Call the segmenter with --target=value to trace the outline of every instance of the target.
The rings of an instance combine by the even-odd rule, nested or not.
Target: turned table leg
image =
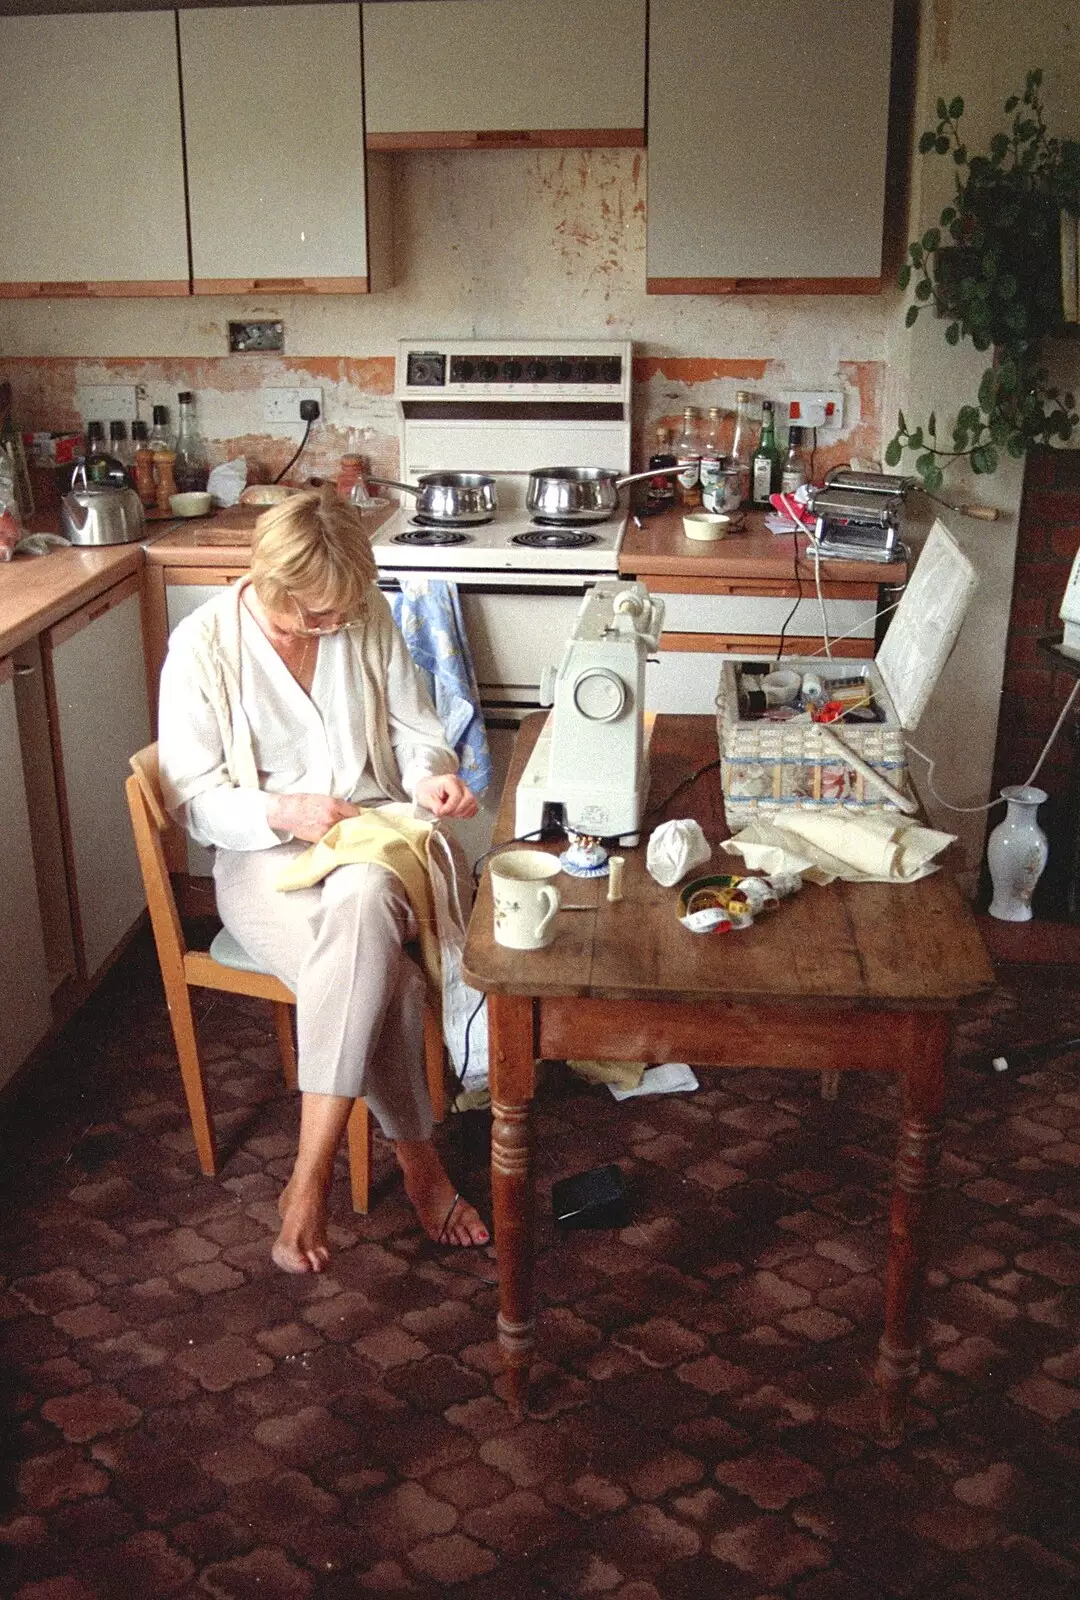
[[[884,1332],[880,1342],[876,1376],[881,1394],[881,1431],[885,1443],[898,1444],[903,1436],[907,1393],[919,1370],[922,1291],[929,1245],[931,1204],[940,1149],[940,1121],[945,1089],[944,1066],[949,1034],[948,1019],[932,1015],[910,1018],[908,1064],[903,1077],[903,1106],[891,1204],[888,1258],[886,1271]]]
[[[532,1296],[534,1241],[533,1191],[531,1169],[530,1114],[535,1078],[533,1002],[528,997],[489,995],[489,1046],[492,1116],[491,1169],[495,1245],[499,1285],[498,1341],[506,1369],[509,1405],[518,1417],[527,1409],[529,1366],[535,1342]]]

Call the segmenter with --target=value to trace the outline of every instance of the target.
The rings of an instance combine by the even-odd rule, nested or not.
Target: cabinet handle
[[[275,291],[281,292],[301,291],[306,287],[306,281],[302,278],[257,278],[252,280],[252,291],[270,292]]]
[[[19,664],[14,667],[14,677],[28,677],[34,674],[36,669],[33,665],[25,664]]]

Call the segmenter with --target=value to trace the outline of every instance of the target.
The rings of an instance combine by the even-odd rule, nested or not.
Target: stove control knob
[[[547,365],[542,361],[538,360],[534,360],[528,363],[526,376],[534,382],[539,382],[544,380],[547,374]]]
[[[573,689],[574,703],[581,715],[590,721],[609,722],[616,720],[621,714],[627,702],[626,686],[618,675],[609,669],[598,668],[584,670],[575,681]]]
[[[506,381],[511,383],[519,381],[522,375],[522,364],[514,358],[506,361],[504,368],[504,373]]]
[[[482,360],[477,365],[477,372],[480,379],[485,382],[490,382],[494,381],[497,375],[497,366],[493,361],[487,360]]]

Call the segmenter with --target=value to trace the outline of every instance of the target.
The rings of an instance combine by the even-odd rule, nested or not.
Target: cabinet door
[[[48,976],[31,841],[30,823],[25,791],[10,657],[0,660],[0,912],[0,1085],[4,1084],[45,1035],[51,1023]]]
[[[364,6],[366,124],[369,147],[379,149],[519,145],[640,145],[644,144],[645,0],[499,0],[385,0]]]
[[[179,13],[195,293],[258,292],[367,292],[369,285],[365,183],[360,15],[358,4],[316,4],[188,10]]]
[[[650,0],[647,288],[650,293],[789,292],[879,292],[881,271],[893,0],[775,0],[765,9],[735,0]]]
[[[107,295],[185,295],[189,293],[182,140],[174,15],[170,12],[0,17],[0,296]]]
[[[82,977],[92,979],[139,917],[146,904],[124,791],[130,756],[151,741],[137,576],[131,577],[51,629],[46,637],[60,795],[73,888],[74,914]]]

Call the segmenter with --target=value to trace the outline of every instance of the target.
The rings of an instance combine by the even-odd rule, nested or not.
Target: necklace
[[[272,647],[295,680],[304,688],[304,676],[312,640],[312,635],[301,635],[296,630],[281,628],[265,610],[256,595],[252,604],[252,590],[245,588],[240,599]],[[298,660],[294,659],[294,652],[301,637],[304,644]]]

